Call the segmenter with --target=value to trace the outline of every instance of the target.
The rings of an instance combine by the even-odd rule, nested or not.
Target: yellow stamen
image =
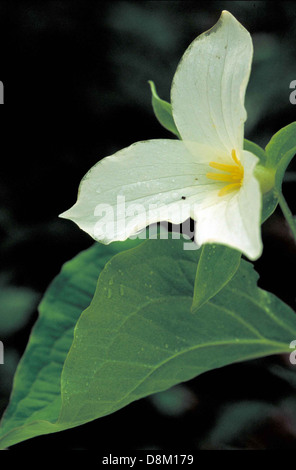
[[[210,167],[227,172],[228,172],[232,173],[233,171],[236,167],[234,165],[230,165],[213,162],[210,162],[209,165]]]
[[[232,158],[235,163],[234,165],[225,164],[214,162],[210,162],[209,165],[212,168],[223,171],[225,173],[216,173],[212,172],[206,174],[207,178],[218,181],[230,183],[222,188],[217,195],[222,196],[240,188],[242,184],[244,175],[244,169],[241,163],[236,154],[235,148],[231,153]]]
[[[240,160],[238,158],[236,154],[236,153],[235,149],[232,149],[231,155],[233,159],[237,165],[241,166]]]
[[[231,184],[227,185],[219,191],[218,196],[222,196],[228,193],[233,191],[234,190],[238,189],[242,186],[241,185],[240,183],[233,183],[235,184]]]
[[[212,173],[208,173],[206,176],[210,179],[211,179],[224,182],[231,182],[234,180],[237,182],[236,180],[238,180],[240,179],[239,175],[233,174],[224,174]]]

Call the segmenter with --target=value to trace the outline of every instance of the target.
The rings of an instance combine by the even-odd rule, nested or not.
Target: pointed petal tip
[[[183,140],[194,141],[204,144],[211,143],[214,148],[229,152],[234,148],[242,148],[243,142],[244,123],[247,117],[244,102],[246,88],[250,74],[253,52],[252,40],[250,34],[240,22],[227,10],[223,10],[218,20],[214,26],[197,37],[188,47],[180,60],[173,79],[171,90],[171,102],[174,121]]]
[[[231,19],[235,19],[233,20],[238,21],[236,18],[232,13],[227,10],[222,10],[221,15],[222,18],[226,17],[225,18],[229,17],[227,18]]]
[[[222,10],[221,16],[225,16],[229,15],[231,17],[235,17],[227,10]]]
[[[72,220],[71,213],[71,209],[69,209],[58,215],[59,218],[65,219]]]
[[[67,217],[64,215],[68,212],[66,211],[58,215],[59,219],[60,218],[66,219]]]
[[[255,261],[259,259],[262,255],[263,251],[263,245],[261,237],[257,241],[257,246],[252,246],[252,248],[242,251],[244,256],[245,256],[251,261]]]
[[[240,27],[245,33],[247,32],[250,37],[250,33],[249,32],[243,25],[232,13],[227,10],[223,10],[218,21],[218,24],[221,20],[221,22],[225,21],[225,20],[233,23]]]

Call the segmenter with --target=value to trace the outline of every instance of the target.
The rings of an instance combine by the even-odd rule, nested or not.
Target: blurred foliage
[[[89,237],[68,221],[58,219],[57,215],[73,204],[81,178],[92,165],[105,156],[136,141],[154,138],[170,138],[170,134],[158,124],[153,114],[148,80],[153,80],[161,97],[169,101],[171,81],[180,58],[192,40],[215,23],[223,9],[228,9],[251,33],[254,43],[254,61],[246,99],[247,114],[246,137],[264,146],[276,131],[295,120],[296,106],[289,103],[289,83],[296,78],[296,1],[236,1],[121,1],[87,2],[81,0],[41,2],[33,1],[12,2],[0,0],[0,79],[4,82],[5,106],[0,107],[1,131],[1,150],[0,195],[1,321],[0,337],[5,346],[5,364],[0,366],[0,407],[2,411],[7,401],[16,364],[25,347],[36,316],[36,301],[65,261],[93,243]],[[96,448],[99,434],[102,448],[202,448],[290,448],[296,445],[295,421],[295,384],[280,376],[279,369],[295,376],[295,368],[290,369],[285,357],[271,357],[263,360],[234,365],[208,373],[186,384],[187,395],[183,388],[166,392],[162,396],[140,401],[110,416],[76,429],[17,445],[21,449],[48,448]],[[263,226],[264,254],[255,265],[261,276],[260,285],[271,291],[295,308],[295,280],[287,267],[296,262],[295,246],[279,210]],[[284,192],[292,211],[296,213],[295,178],[286,177],[284,185]],[[289,169],[296,172],[296,163],[292,162]],[[125,432],[127,421],[131,432]]]
[[[162,414],[175,417],[180,416],[184,414],[189,410],[193,408],[197,405],[197,398],[186,385],[181,384],[173,387],[166,391],[154,394],[149,397],[148,398],[159,412]]]
[[[15,332],[21,328],[27,323],[30,316],[35,310],[39,296],[31,289],[22,287],[8,286],[1,286],[0,295],[0,333],[1,337],[5,337]]]

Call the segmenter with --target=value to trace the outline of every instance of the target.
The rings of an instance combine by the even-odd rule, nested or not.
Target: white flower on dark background
[[[72,220],[95,239],[104,243],[125,239],[151,223],[163,220],[178,224],[190,217],[197,221],[195,240],[198,245],[215,242],[227,245],[241,251],[251,259],[257,259],[262,253],[260,223],[262,200],[259,184],[253,173],[259,158],[248,151],[243,150],[244,128],[246,113],[244,106],[245,93],[250,73],[253,51],[252,42],[249,32],[228,12],[224,10],[219,20],[213,28],[196,38],[186,51],[178,67],[173,80],[171,94],[173,117],[182,140],[161,139],[138,142],[102,160],[89,171],[81,182],[78,200],[75,205],[60,216]],[[98,219],[98,206],[112,207],[111,216],[116,218],[113,229],[103,234],[95,230]],[[146,213],[141,224],[141,214],[127,211],[131,204],[136,204]],[[121,211],[118,207],[118,195],[125,198],[125,209]],[[148,211],[151,205],[158,206],[156,211]]]

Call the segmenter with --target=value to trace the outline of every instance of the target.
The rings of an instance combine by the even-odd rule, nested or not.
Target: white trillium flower
[[[190,217],[197,222],[195,240],[198,245],[206,243],[220,243],[237,249],[253,260],[261,256],[262,248],[260,226],[262,199],[259,183],[253,174],[258,158],[250,152],[243,150],[244,124],[246,117],[244,98],[250,73],[253,50],[251,37],[247,30],[227,11],[223,11],[219,20],[213,28],[196,38],[186,51],[178,66],[172,83],[171,96],[173,117],[182,140],[161,139],[138,142],[102,160],[89,171],[81,182],[78,199],[75,205],[60,216],[72,220],[95,239],[107,244],[116,240],[124,240],[153,222],[164,221],[180,224]]]

